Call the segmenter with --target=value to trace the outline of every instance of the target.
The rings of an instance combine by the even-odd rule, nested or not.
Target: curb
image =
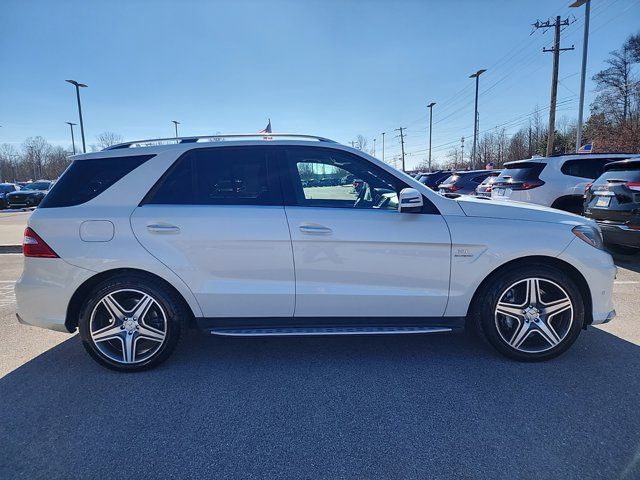
[[[22,245],[0,245],[0,254],[15,253],[22,253]]]

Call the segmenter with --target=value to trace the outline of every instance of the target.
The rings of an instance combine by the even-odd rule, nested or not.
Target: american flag
[[[591,153],[593,148],[593,144],[591,143],[583,145],[578,149],[577,153],[583,154],[584,153]]]
[[[270,118],[268,121],[268,125],[262,130],[257,133],[261,133],[259,134],[267,133],[272,133],[272,128]]]

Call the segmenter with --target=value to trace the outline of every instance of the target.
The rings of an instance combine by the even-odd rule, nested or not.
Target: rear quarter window
[[[606,164],[614,161],[614,159],[606,158],[579,158],[581,159],[568,160],[562,165],[561,170],[563,174],[582,178],[595,179],[601,175]]]
[[[125,176],[154,156],[155,155],[140,155],[136,156],[114,157],[81,160],[77,160],[72,163],[40,204],[38,208],[53,208],[75,206],[88,202],[109,188]]]

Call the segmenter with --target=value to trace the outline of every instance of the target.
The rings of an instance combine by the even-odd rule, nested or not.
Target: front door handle
[[[299,225],[299,229],[302,233],[311,234],[318,234],[323,235],[332,234],[333,232],[331,228],[322,225],[316,224],[306,223]]]
[[[180,232],[180,228],[174,225],[166,224],[148,224],[147,227],[148,231],[152,233],[163,234],[175,234]]]

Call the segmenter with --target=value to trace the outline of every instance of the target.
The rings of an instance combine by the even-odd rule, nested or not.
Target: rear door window
[[[233,205],[282,205],[280,190],[277,178],[272,170],[269,149],[262,147],[217,147],[191,150],[178,159],[146,196],[142,203],[147,204]]]
[[[38,208],[51,208],[75,206],[88,202],[99,195],[125,176],[154,156],[155,155],[139,155],[137,156],[115,157],[99,158],[83,160],[77,160],[72,163],[41,202]]]

